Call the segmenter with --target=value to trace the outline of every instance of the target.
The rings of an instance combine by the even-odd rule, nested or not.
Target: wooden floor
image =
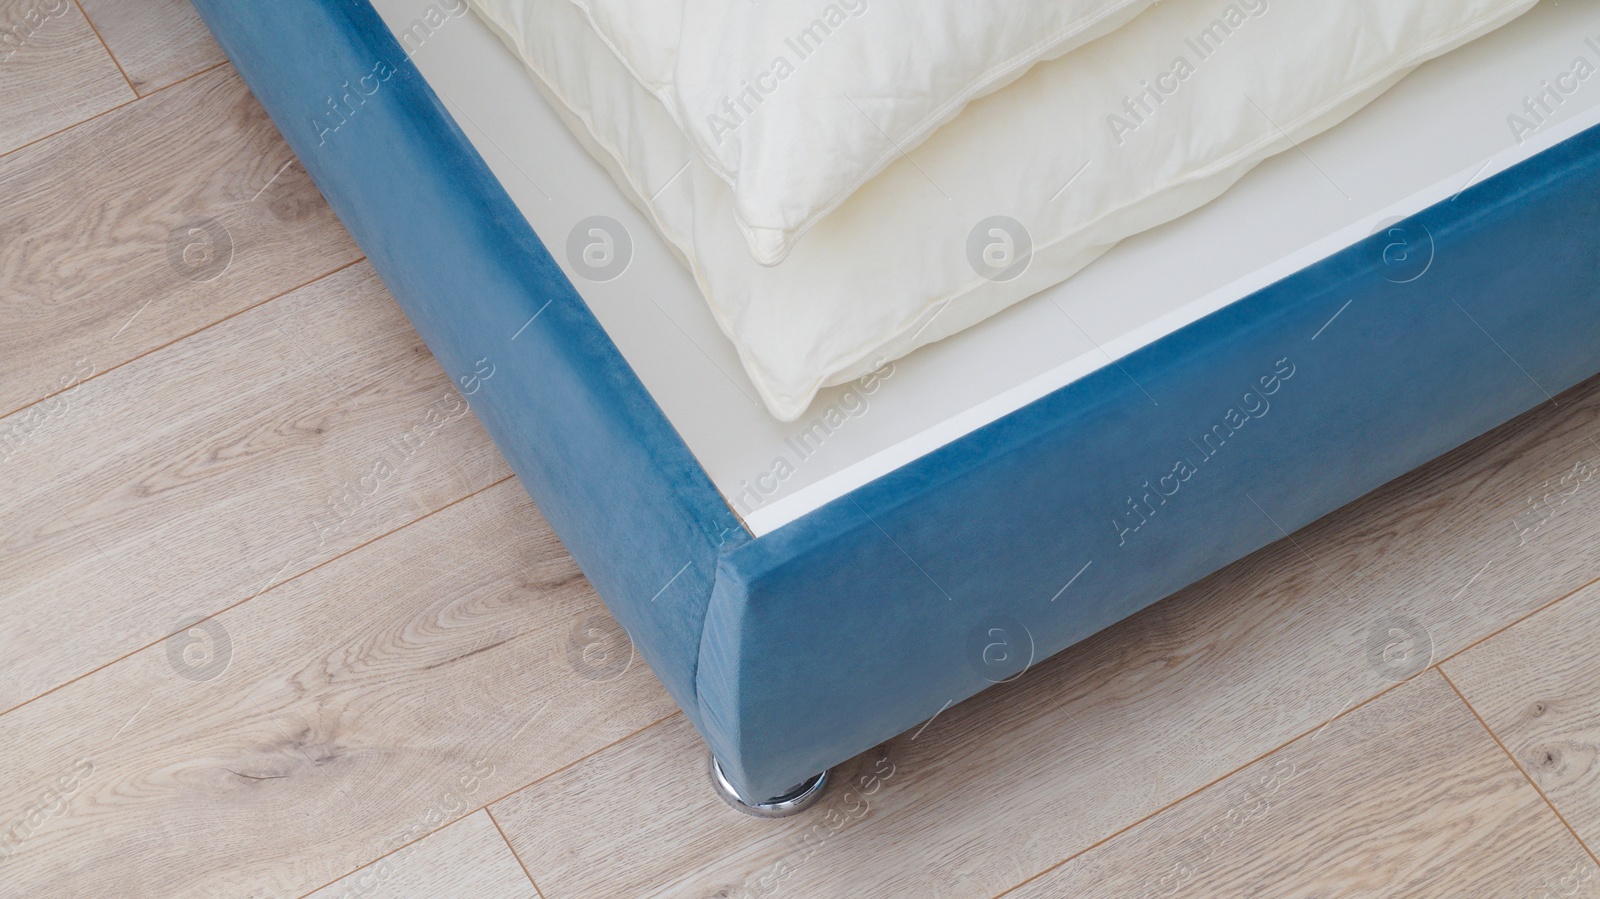
[[[843,766],[824,809],[777,823],[743,818],[710,794],[700,740],[642,664],[615,665],[630,649],[573,563],[184,0],[0,0],[0,562],[0,896],[770,897],[1598,897],[1600,886],[1600,380],[1593,381],[930,722]],[[607,655],[588,661],[571,647],[598,640]]]

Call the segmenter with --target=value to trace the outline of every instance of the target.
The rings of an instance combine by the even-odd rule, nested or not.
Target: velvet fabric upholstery
[[[1538,404],[1600,370],[1600,129],[1593,129],[1071,384],[758,540],[748,534],[467,140],[366,0],[195,0],[214,33],[620,623],[747,796],[771,796],[1130,614]]]

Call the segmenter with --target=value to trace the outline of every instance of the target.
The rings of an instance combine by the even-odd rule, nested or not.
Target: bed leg
[[[819,800],[825,791],[829,774],[826,770],[805,780],[778,796],[761,801],[752,802],[739,795],[726,778],[717,759],[708,752],[708,767],[711,781],[718,796],[735,809],[747,815],[765,818],[778,818],[797,814],[809,808]]]

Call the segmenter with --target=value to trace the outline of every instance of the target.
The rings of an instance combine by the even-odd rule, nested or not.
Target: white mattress
[[[1166,0],[1102,39],[1034,68],[1017,82],[979,101],[884,170],[820,221],[781,264],[764,267],[753,258],[738,225],[735,192],[704,162],[664,107],[618,61],[571,0],[495,0],[486,15],[534,72],[568,122],[684,258],[763,401],[781,421],[798,420],[821,388],[854,380],[1068,278],[1123,238],[1178,217],[1215,198],[1261,161],[1342,121],[1421,63],[1502,25],[1528,10],[1536,0]]]
[[[1434,203],[1600,120],[1600,78],[1562,80],[1580,57],[1600,66],[1600,0],[1549,1],[1505,28],[1422,68],[1347,123],[1257,168],[1224,197],[1196,213],[1125,242],[1072,280],[893,365],[865,389],[832,388],[796,423],[784,425],[766,415],[689,275],[542,100],[519,61],[461,4],[374,0],[378,8],[557,259],[575,223],[602,214],[622,222],[634,237],[634,266],[655,289],[574,279],[599,319],[717,485],[758,536],[1202,316],[1371,233],[1382,223]],[[1554,83],[1577,86],[1550,115],[1530,115],[1524,101]]]

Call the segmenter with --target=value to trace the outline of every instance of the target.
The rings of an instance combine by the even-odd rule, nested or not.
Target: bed
[[[664,239],[655,198],[629,194],[514,50],[515,41],[458,0],[196,0],[208,24],[635,645],[711,748],[713,780],[734,803],[764,815],[795,812],[823,789],[823,772],[1447,451],[1600,372],[1600,2],[1545,2],[1377,86],[1339,121],[1248,168],[1192,212],[1076,258],[1017,298],[968,314],[922,308],[917,339],[834,368],[813,396],[761,386],[677,244]],[[825,237],[833,210],[809,231],[787,226],[779,240],[727,228],[766,261],[790,266]],[[1083,33],[1091,48],[1149,18],[1138,10]]]

